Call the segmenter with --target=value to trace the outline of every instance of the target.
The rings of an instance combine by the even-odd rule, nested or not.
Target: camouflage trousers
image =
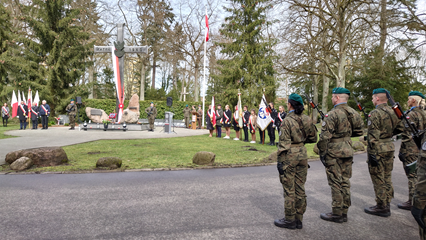
[[[410,174],[406,174],[406,175],[408,179],[409,199],[410,203],[411,202],[415,191],[416,177],[416,173],[414,172]],[[418,159],[418,155],[410,154],[411,155],[406,154],[405,156],[405,160],[403,163],[403,167],[417,160]]]
[[[69,124],[71,128],[74,128],[75,126],[75,115],[69,115],[69,121],[70,123]]]
[[[149,127],[150,125],[150,130],[153,130],[154,129],[154,125],[155,119],[154,117],[148,117]]]
[[[415,193],[413,197],[413,203],[412,201],[413,206],[420,209],[424,209],[426,210],[426,170],[422,167],[418,167],[417,170],[417,181],[415,185]],[[426,240],[426,233],[423,229],[419,227],[420,240],[421,239]],[[423,215],[423,221],[426,221],[426,211]],[[421,160],[426,161],[426,158]]]
[[[308,163],[307,159],[305,160],[287,160],[278,166],[282,170],[279,177],[284,190],[284,213],[286,219],[292,221],[296,219],[303,221],[303,215],[306,210],[307,204],[306,199],[305,188],[304,186],[306,181],[307,175]]]
[[[394,195],[394,191],[392,183],[392,176],[391,176],[393,168],[394,158],[394,151],[390,152],[386,152],[375,155],[378,162],[378,165],[374,167],[369,163],[368,164],[371,179],[373,184],[376,197],[376,201],[377,205],[386,205],[390,203]]]
[[[353,157],[345,158],[334,158],[330,159],[329,156],[326,160],[327,167],[326,168],[326,172],[328,183],[331,188],[332,198],[332,213],[337,215],[348,214],[348,209],[351,205],[350,183],[350,179],[352,176],[352,171]]]

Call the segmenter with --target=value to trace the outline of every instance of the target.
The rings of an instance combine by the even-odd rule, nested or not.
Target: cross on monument
[[[116,117],[116,121],[120,122],[122,112],[124,107],[124,69],[123,71],[124,65],[124,57],[125,53],[141,53],[148,54],[148,46],[124,46],[124,29],[125,23],[117,23],[117,40],[114,44],[114,46],[94,46],[94,53],[114,53],[112,57],[113,57],[113,66],[117,90],[117,95],[116,112],[118,113]],[[115,61],[118,60],[118,62]]]

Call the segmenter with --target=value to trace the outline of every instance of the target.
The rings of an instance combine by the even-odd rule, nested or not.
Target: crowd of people
[[[233,140],[239,141],[243,136],[244,132],[244,142],[256,143],[256,132],[259,132],[260,140],[259,144],[265,144],[265,131],[268,131],[269,141],[268,145],[272,146],[276,146],[275,137],[275,129],[279,132],[280,126],[286,116],[286,113],[283,106],[279,106],[279,112],[274,107],[273,102],[269,103],[271,122],[266,129],[262,129],[257,123],[257,113],[255,109],[248,111],[248,107],[244,105],[241,116],[237,106],[236,105],[233,114],[229,105],[225,105],[225,110],[223,110],[221,104],[217,104],[217,110],[213,111],[210,104],[205,119],[207,128],[209,131],[209,137],[212,137],[215,130],[218,138],[222,138],[222,127],[225,127],[225,135],[224,139],[230,139],[230,132],[232,127],[235,131],[237,136]],[[242,126],[239,122],[242,117]],[[215,118],[215,123],[213,122],[213,118]]]

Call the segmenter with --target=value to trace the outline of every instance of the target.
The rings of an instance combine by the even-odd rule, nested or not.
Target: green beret
[[[291,95],[290,93],[289,100],[292,100],[298,102],[302,105],[304,105],[303,101],[300,95],[296,94],[297,93],[292,93]]]
[[[75,100],[73,99],[71,99],[70,102]]]
[[[383,93],[387,93],[388,91],[386,89],[382,88],[378,88],[373,90],[373,95],[376,94]]]
[[[188,107],[188,104],[185,106]]]
[[[419,96],[424,99],[425,99],[425,97],[421,92],[417,91],[411,91],[410,93],[409,91],[409,96]]]
[[[336,87],[338,88],[334,88],[332,91],[333,94],[345,94],[350,95],[350,91],[348,89],[340,87]]]
[[[152,101],[150,104],[154,104]]]

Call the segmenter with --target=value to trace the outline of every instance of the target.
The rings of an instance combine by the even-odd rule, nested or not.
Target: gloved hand
[[[368,157],[369,163],[372,164],[370,165],[374,167],[378,166],[378,162],[376,156],[377,155],[369,154],[368,153]]]
[[[405,162],[405,154],[404,154],[401,152],[399,152],[398,156],[401,162]]]
[[[325,158],[325,155],[320,155],[320,159],[324,166],[324,167],[328,167],[327,166]]]
[[[420,227],[424,229],[425,228],[425,224],[423,220],[423,215],[424,209],[418,209],[417,207],[413,206],[411,208],[411,212],[416,221]]]
[[[283,163],[281,162],[277,162],[277,169],[280,175],[284,175],[284,171],[282,167],[283,167]]]

